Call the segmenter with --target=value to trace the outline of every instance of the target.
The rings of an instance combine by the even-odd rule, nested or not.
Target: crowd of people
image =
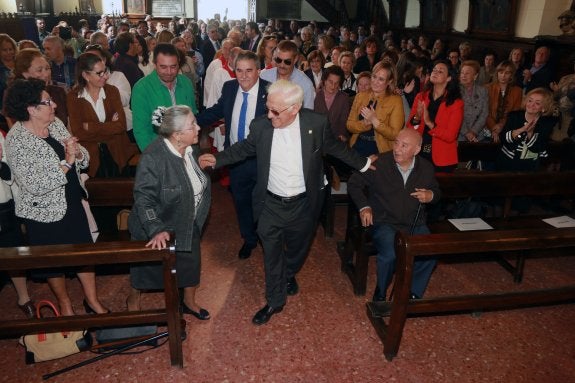
[[[8,34],[0,34],[0,122],[7,135],[2,141],[0,246],[80,243],[95,241],[84,182],[87,177],[109,177],[128,173],[130,160],[141,154],[136,172],[134,200],[128,226],[134,240],[149,240],[148,246],[163,248],[177,236],[178,275],[183,311],[205,321],[211,315],[194,300],[200,277],[200,236],[211,204],[208,169],[228,166],[231,189],[243,244],[238,253],[239,259],[248,259],[260,241],[264,252],[266,304],[253,318],[254,324],[265,324],[299,289],[296,276],[304,263],[317,225],[324,188],[324,154],[339,173],[360,170],[351,177],[349,192],[358,207],[362,225],[374,227],[374,241],[378,250],[378,282],[374,300],[384,300],[393,272],[393,233],[411,227],[415,233],[427,233],[422,207],[441,198],[433,173],[454,171],[458,167],[457,142],[501,142],[500,156],[493,159],[494,170],[535,170],[552,136],[560,138],[574,136],[575,75],[569,75],[556,82],[550,46],[537,46],[532,64],[525,63],[523,50],[513,48],[508,57],[499,61],[494,52],[487,52],[478,60],[469,41],[450,48],[446,42],[426,36],[396,38],[391,31],[379,35],[375,27],[328,26],[271,20],[266,23],[175,18],[165,25],[149,16],[135,24],[102,16],[95,30],[82,21],[76,30],[63,20],[48,33],[43,20],[37,19],[39,45],[30,40],[15,42]],[[84,287],[86,312],[108,313],[97,295],[93,270],[43,270],[64,316],[74,314],[63,276],[74,271]],[[133,267],[131,273],[132,290],[126,302],[129,310],[139,310],[141,290],[161,288],[161,275],[153,268]],[[20,308],[31,317],[35,308],[26,288],[26,272],[12,273]],[[422,264],[413,282],[413,297],[422,297],[434,263]],[[200,156],[199,142],[206,152],[206,141],[218,148]],[[20,234],[20,222],[25,227],[26,239]]]

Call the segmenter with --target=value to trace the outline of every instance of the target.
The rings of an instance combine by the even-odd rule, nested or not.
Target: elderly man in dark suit
[[[203,127],[224,118],[225,124],[225,149],[248,136],[250,123],[255,117],[266,114],[267,87],[269,82],[259,79],[259,60],[256,54],[250,51],[241,51],[236,58],[235,71],[236,79],[228,81],[224,84],[221,95],[217,103],[197,116],[198,124]],[[240,259],[247,259],[257,244],[257,237],[253,215],[252,204],[252,194],[257,178],[257,172],[256,159],[252,157],[233,165],[229,167],[231,189],[235,205],[241,236],[245,241],[238,255]]]
[[[254,119],[250,126],[250,133],[246,140],[240,142],[215,155],[207,154],[200,157],[200,165],[204,168],[210,166],[219,167],[235,163],[257,155],[257,182],[253,195],[254,216],[257,222],[257,229],[264,251],[264,258],[267,304],[254,315],[252,322],[257,325],[266,324],[274,314],[282,311],[288,295],[295,295],[299,289],[295,277],[303,265],[315,233],[325,191],[324,154],[329,154],[345,162],[355,169],[367,170],[373,159],[362,158],[334,137],[326,116],[302,108],[304,95],[301,86],[286,80],[279,80],[268,87],[267,115]]]

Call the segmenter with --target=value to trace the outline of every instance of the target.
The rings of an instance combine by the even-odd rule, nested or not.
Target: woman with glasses
[[[132,239],[149,241],[146,246],[161,249],[166,247],[168,241],[176,239],[176,260],[178,287],[183,289],[182,306],[183,313],[192,315],[198,319],[205,320],[210,318],[210,313],[197,304],[195,297],[197,288],[200,282],[200,235],[210,207],[210,179],[200,168],[197,162],[199,127],[192,111],[188,106],[178,105],[167,108],[160,107],[154,112],[153,124],[158,127],[158,137],[146,149],[142,155],[138,167],[134,187],[134,202],[128,224]],[[140,290],[163,289],[161,266],[135,266],[131,268],[132,290],[127,300],[128,310],[140,310]]]
[[[276,36],[271,35],[269,36],[264,36],[259,42],[257,50],[257,54],[260,59],[260,69],[269,69],[274,66],[273,61],[273,55],[278,43]]]
[[[28,80],[21,79],[15,80],[8,90],[5,99],[5,106],[7,114],[16,121],[6,138],[7,161],[21,193],[16,201],[16,215],[21,218],[26,230],[29,245],[38,245],[92,243],[92,238],[82,201],[86,196],[86,191],[80,181],[80,170],[88,167],[89,154],[68,131],[63,123],[55,117],[56,104],[50,98],[44,81],[32,78]],[[48,279],[48,284],[56,296],[62,315],[74,315],[74,309],[66,288],[64,272],[74,271],[81,283],[85,295],[84,306],[87,312],[105,313],[109,311],[98,300],[93,268],[76,268],[72,270],[68,269],[43,269],[41,275]]]
[[[379,62],[374,66],[371,77],[371,91],[359,93],[355,96],[347,122],[347,129],[351,133],[350,146],[362,155],[368,156],[372,154],[383,153],[392,150],[394,140],[404,125],[404,112],[402,98],[394,93],[397,80],[397,74],[394,66],[386,62]]]
[[[107,84],[110,73],[104,61],[97,55],[93,53],[84,53],[78,57],[76,68],[76,84],[67,96],[67,104],[69,112],[69,124],[72,133],[78,137],[80,143],[85,146],[90,155],[91,163],[87,173],[91,177],[100,176],[109,177],[118,175],[126,165],[129,158],[137,152],[135,146],[130,144],[126,129],[126,119],[119,91],[115,86]]]
[[[132,112],[130,108],[131,92],[131,87],[129,82],[123,72],[114,69],[112,61],[113,56],[99,44],[94,44],[86,46],[84,53],[92,53],[100,57],[105,64],[109,71],[109,76],[106,82],[106,84],[115,86],[118,90],[120,94],[121,100],[126,118],[126,129],[131,142],[135,143],[135,139],[133,135],[133,123]]]

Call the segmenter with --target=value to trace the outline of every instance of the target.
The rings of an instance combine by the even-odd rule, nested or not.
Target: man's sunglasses
[[[274,60],[276,64],[281,64],[283,62],[285,65],[290,66],[292,63],[293,62],[292,59],[282,59],[278,57],[275,57]]]

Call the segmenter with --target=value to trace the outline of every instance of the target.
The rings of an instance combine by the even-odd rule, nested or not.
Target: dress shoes
[[[29,301],[22,305],[18,304],[18,307],[23,311],[27,318],[31,319],[36,317],[36,307],[34,303],[30,300]]]
[[[421,299],[421,297],[420,297],[414,293],[412,292],[410,292],[410,297],[409,297],[411,300],[416,299]]]
[[[190,314],[200,320],[206,320],[210,319],[210,313],[206,310],[202,308],[200,308],[199,312],[197,312],[189,308],[186,304],[182,302],[182,312],[185,314]]]
[[[288,278],[287,282],[287,286],[286,291],[287,291],[287,295],[292,296],[297,294],[299,290],[299,287],[295,277],[291,277],[293,278]]]
[[[239,259],[247,259],[251,256],[252,250],[257,246],[255,245],[251,245],[245,242],[244,243],[239,251],[238,255]]]
[[[273,315],[282,311],[283,310],[283,306],[281,306],[274,308],[268,305],[266,305],[260,310],[256,313],[252,320],[253,324],[258,325],[262,325],[268,322],[272,316]]]

